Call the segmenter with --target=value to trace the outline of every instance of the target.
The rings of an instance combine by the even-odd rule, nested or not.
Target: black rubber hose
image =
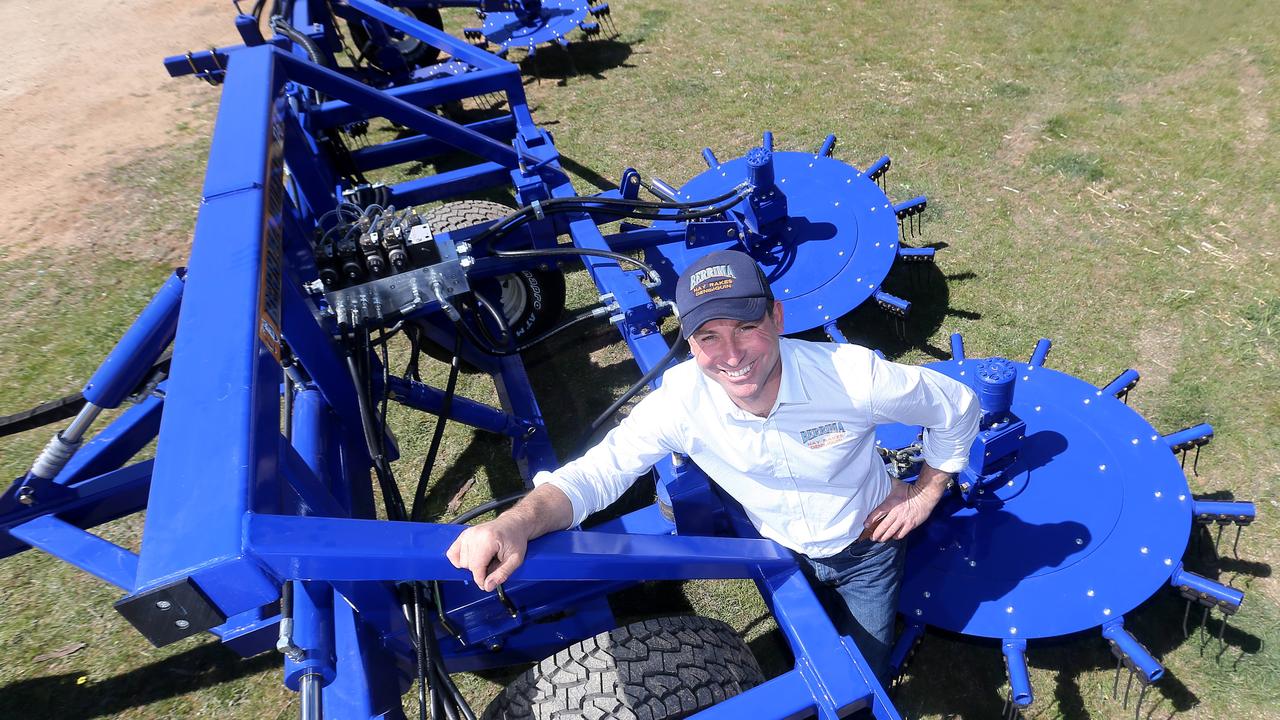
[[[643,262],[624,254],[605,250],[563,247],[551,248],[516,250],[490,250],[495,256],[508,258],[549,257],[570,255],[575,256],[591,256],[612,259],[620,263],[628,263],[643,271],[653,279],[657,280],[659,276],[650,266]]]
[[[367,449],[371,457],[373,468],[383,495],[384,503],[389,519],[396,520],[404,520],[406,516],[403,499],[383,455],[378,449],[380,447],[369,403],[369,397],[365,382],[358,370],[353,350],[348,349],[346,360],[356,390],[361,423],[365,438]]]
[[[0,438],[44,426],[55,422],[75,417],[87,402],[82,393],[77,392],[52,401],[46,402],[24,411],[0,417]],[[150,382],[157,372],[167,373],[171,362],[172,350],[166,350],[153,366],[151,370],[130,394],[136,394]]]
[[[480,505],[473,509],[463,513],[451,521],[452,524],[464,524],[488,512],[513,504],[524,497],[529,494],[530,490],[525,490],[518,493],[501,498],[489,501]]]
[[[638,219],[663,220],[681,220],[696,219],[722,213],[730,209],[746,196],[741,187],[711,199],[685,202],[661,202],[591,197],[554,198],[541,202],[536,209],[533,205],[525,206],[498,220],[488,228],[472,238],[473,245],[510,232],[541,210],[544,215],[565,212],[590,212],[616,214],[620,217],[632,217]],[[642,209],[662,210],[674,208],[704,208],[693,212],[664,215],[657,213],[641,213]],[[609,211],[606,206],[630,208],[627,213]]]
[[[410,519],[416,522],[424,521],[426,512],[426,497],[430,474],[434,466],[442,440],[447,419],[450,412],[460,368],[460,357],[462,346],[462,335],[457,335],[455,341],[454,351],[439,413],[427,454],[422,467],[415,492]]]
[[[668,352],[635,383],[608,407],[590,426],[586,436],[578,450],[572,457],[580,457],[588,448],[588,444],[592,435],[603,425],[610,420],[617,411],[667,368],[669,364],[687,349],[687,340],[681,335],[672,345]]]
[[[481,352],[492,357],[508,357],[520,354],[576,324],[597,316],[592,312],[583,312],[568,319],[514,348],[504,350],[498,349],[484,343],[465,322],[457,321],[455,324],[463,335]]]
[[[298,30],[291,25],[281,16],[275,16],[270,19],[270,28],[302,47],[312,62],[323,67],[329,67],[327,59],[313,39]]]
[[[412,609],[414,617],[413,625],[414,629],[418,687],[419,711],[419,720],[426,720],[430,717],[434,719],[437,714],[434,709],[440,704],[434,690],[434,684],[428,684],[428,670],[427,647],[425,641],[423,628],[427,625],[422,605],[422,592],[419,584],[415,583],[413,587],[413,596]]]

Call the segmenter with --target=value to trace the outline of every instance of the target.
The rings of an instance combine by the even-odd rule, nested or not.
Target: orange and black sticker
[[[284,128],[282,123],[283,111],[283,99],[279,99],[274,107],[271,128],[271,141],[268,149],[265,193],[263,211],[258,308],[259,312],[258,336],[278,362],[282,360],[282,284],[283,280],[282,215],[284,200],[283,153]]]

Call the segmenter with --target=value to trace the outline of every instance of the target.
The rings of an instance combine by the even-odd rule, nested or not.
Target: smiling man
[[[537,473],[534,491],[497,519],[465,530],[446,553],[456,567],[469,569],[480,586],[491,591],[522,563],[528,541],[547,532],[574,526],[620,497],[635,479],[668,453],[684,453],[740,504],[761,535],[794,550],[814,585],[832,601],[837,626],[853,637],[874,671],[883,681],[893,637],[893,623],[904,558],[903,538],[927,518],[955,474],[964,468],[981,413],[970,388],[931,370],[884,361],[866,348],[848,344],[816,343],[783,338],[783,310],[754,260],[742,252],[728,250],[709,253],[685,270],[677,281],[676,302],[693,358],[665,372],[661,386],[638,404],[628,417],[585,455],[552,473]],[[914,484],[891,480],[875,448],[874,427],[888,422],[924,426],[924,464]]]

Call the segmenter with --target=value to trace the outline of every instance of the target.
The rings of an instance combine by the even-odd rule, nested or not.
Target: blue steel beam
[[[5,495],[6,511],[0,514],[0,559],[26,549],[26,543],[7,536],[9,530],[44,515],[58,515],[66,522],[81,528],[92,527],[137,512],[145,507],[152,474],[153,460],[147,460],[85,480],[70,487],[55,499],[32,506],[21,505],[13,502],[11,492]]]
[[[44,551],[126,591],[132,590],[137,570],[137,555],[130,551],[51,515],[46,515],[9,529],[11,535],[33,547]]]
[[[269,507],[278,501],[269,480],[277,474],[280,368],[269,347],[271,324],[281,322],[269,313],[277,303],[279,277],[271,275],[272,253],[278,261],[278,208],[269,203],[267,189],[280,186],[283,101],[278,95],[285,78],[277,69],[278,50],[263,46],[238,53],[235,72],[228,73],[210,152],[202,205],[195,230],[185,296],[180,316],[139,562],[137,595],[190,578],[226,617],[272,602],[278,595],[278,585],[268,574],[242,556],[243,515],[252,509]],[[209,453],[210,432],[217,432],[219,452]]]
[[[454,150],[452,146],[436,138],[424,136],[417,136],[388,141],[374,146],[356,149],[351,152],[351,159],[357,170],[368,171],[403,163],[430,159]],[[508,114],[503,116],[467,124],[463,126],[498,141],[509,142],[516,132],[514,118]]]
[[[486,162],[398,183],[389,186],[389,203],[401,207],[419,205],[452,198],[506,184],[508,180],[508,168],[496,162]]]
[[[371,0],[348,0],[348,4],[353,8],[373,18],[398,29],[432,46],[446,51],[454,58],[483,69],[513,67],[511,64],[466,42],[428,25],[385,4]]]
[[[417,107],[429,107],[490,93],[505,93],[518,126],[531,126],[533,122],[526,105],[518,68],[512,65],[505,68],[485,70],[442,79],[421,82],[388,89],[384,91],[386,95]],[[328,128],[370,118],[370,110],[361,105],[343,100],[327,100],[308,112],[308,120],[314,127]]]
[[[280,577],[289,579],[368,580],[395,581],[413,579],[467,580],[469,574],[450,565],[444,553],[464,527],[460,526],[369,520],[350,520],[253,514],[246,521],[247,551]],[[793,555],[769,540],[730,538],[632,535],[594,532],[566,531],[549,534],[530,543],[528,556],[511,581],[552,580],[606,580],[728,578],[757,577],[758,568],[769,571],[796,567]]]
[[[464,151],[509,168],[518,167],[522,158],[514,149],[478,132],[429,112],[389,93],[375,89],[330,70],[293,56],[268,46],[246,50],[243,55],[269,53],[280,62],[289,79],[332,96],[354,103],[373,115],[383,117],[420,132],[440,139]]]

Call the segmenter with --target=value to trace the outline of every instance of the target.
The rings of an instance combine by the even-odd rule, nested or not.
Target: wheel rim
[[[505,317],[509,325],[513,324],[519,320],[525,311],[528,301],[528,292],[525,286],[517,274],[508,274],[498,279],[501,290],[500,303]]]
[[[400,38],[393,38],[390,46],[403,56],[408,56],[415,52],[423,45],[422,41],[408,34],[393,28],[388,27],[388,31],[400,34]],[[418,19],[411,9],[404,7],[397,7],[396,10],[402,14],[416,20]]]

